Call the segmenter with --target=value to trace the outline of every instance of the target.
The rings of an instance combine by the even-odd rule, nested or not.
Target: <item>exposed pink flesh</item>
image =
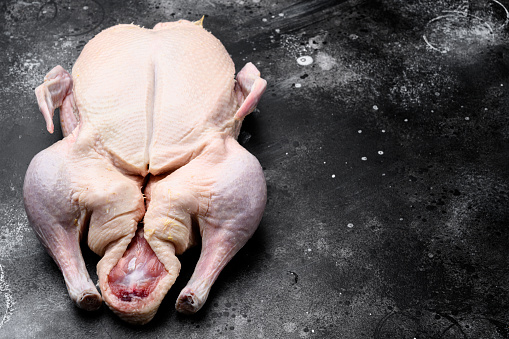
[[[108,280],[112,293],[121,300],[128,302],[139,300],[147,297],[155,288],[159,280],[167,274],[163,264],[160,262],[143,235],[143,229],[139,228],[135,236],[129,245],[123,256],[112,270],[108,276]]]

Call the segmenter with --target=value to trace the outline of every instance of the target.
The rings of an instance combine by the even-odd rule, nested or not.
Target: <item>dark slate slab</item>
[[[254,0],[234,1],[39,1],[11,0],[0,5],[0,338],[473,338],[509,338],[509,207],[509,116],[508,112],[509,62],[506,1],[421,0],[277,1]],[[69,299],[59,270],[33,235],[23,210],[22,191],[23,176],[33,155],[60,139],[62,133],[47,134],[32,91],[52,67],[59,64],[70,70],[85,43],[103,29],[119,23],[133,23],[151,28],[156,22],[180,19],[197,20],[205,14],[204,26],[224,42],[239,69],[248,61],[254,62],[270,85],[256,112],[246,118],[239,142],[260,159],[268,184],[268,206],[258,231],[226,268],[214,286],[205,307],[195,316],[182,316],[173,309],[176,297],[190,276],[200,251],[196,249],[182,256],[183,271],[152,322],[144,327],[127,326],[104,306],[92,314],[77,309]],[[93,280],[98,257],[85,248],[84,252]]]

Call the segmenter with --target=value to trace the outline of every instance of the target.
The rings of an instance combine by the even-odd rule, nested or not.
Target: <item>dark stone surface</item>
[[[241,1],[61,1],[38,2],[13,0],[0,2],[0,337],[5,338],[449,338],[509,338],[509,211],[509,143],[509,57],[506,0],[405,0],[276,2],[247,0]],[[183,316],[174,311],[175,298],[190,276],[199,253],[195,248],[181,257],[183,271],[151,323],[143,327],[129,326],[118,319],[105,306],[90,314],[73,306],[58,268],[37,241],[26,220],[22,200],[22,182],[30,159],[62,136],[47,134],[32,91],[55,64],[70,70],[85,43],[101,30],[118,23],[132,23],[150,27],[159,22],[183,18],[195,20],[206,14],[204,26],[222,40],[240,70],[246,61],[254,62],[270,85],[257,111],[246,119],[239,141],[261,161],[268,183],[268,206],[258,231],[226,268],[214,286],[205,307],[195,316]],[[98,257],[84,248],[85,259],[94,280]],[[315,60],[308,66],[299,65],[296,58],[308,55]]]

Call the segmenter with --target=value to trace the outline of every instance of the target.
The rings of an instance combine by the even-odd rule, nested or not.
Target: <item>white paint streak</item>
[[[6,322],[8,322],[13,312],[14,301],[13,300],[12,293],[8,284],[6,283],[3,268],[1,264],[0,265],[0,293],[3,294],[4,298],[5,306],[5,310],[3,316],[0,321],[0,330]]]
[[[0,259],[9,259],[27,256],[33,254],[34,250],[41,250],[39,246],[31,246],[37,243],[36,238],[31,235],[33,235],[28,223],[24,209],[21,201],[13,200],[4,203],[0,203],[0,225],[3,225],[0,229]]]
[[[17,85],[23,87],[24,90],[31,93],[33,88],[39,85],[43,77],[41,67],[42,63],[42,59],[39,58],[31,53],[27,53],[20,56],[19,60],[15,61],[7,70],[7,76],[12,77],[18,79]]]

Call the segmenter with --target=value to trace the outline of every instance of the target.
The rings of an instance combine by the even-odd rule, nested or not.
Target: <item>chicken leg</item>
[[[65,171],[66,165],[66,158],[62,156],[68,154],[71,140],[66,138],[38,154],[32,161],[28,169],[24,184],[24,201],[29,220],[36,234],[40,241],[55,261],[63,274],[70,297],[78,307],[88,310],[93,310],[100,307],[102,299],[89,276],[81,252],[79,242],[85,226],[85,220],[84,215],[80,215],[80,209],[79,204],[76,200],[72,190],[68,189],[71,183]],[[62,191],[69,192],[69,195],[61,195]]]
[[[176,303],[177,311],[184,313],[195,313],[204,305],[213,284],[224,267],[253,234],[261,219],[266,200],[266,185],[261,167],[257,159],[242,147],[230,136],[213,144],[196,158],[186,165],[164,178],[157,178],[149,183],[146,192],[150,203],[145,216],[145,237],[157,254],[159,249],[173,243],[179,255],[195,242],[193,226],[197,227],[202,239],[202,248],[200,257],[190,281],[180,294]]]

